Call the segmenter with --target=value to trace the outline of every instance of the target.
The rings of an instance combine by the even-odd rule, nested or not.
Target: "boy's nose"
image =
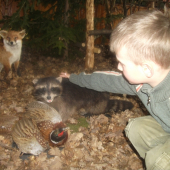
[[[118,63],[118,67],[117,65],[118,70],[123,71],[123,69],[120,63]]]

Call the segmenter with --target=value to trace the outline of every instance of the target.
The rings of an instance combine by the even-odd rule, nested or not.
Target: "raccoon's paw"
[[[79,114],[83,116],[87,114],[86,110],[83,108],[82,107],[79,111]]]
[[[78,113],[80,114],[78,115],[84,116],[86,118],[90,118],[91,115],[92,117],[92,114],[88,112],[83,108],[81,108]]]
[[[83,115],[85,118],[90,118],[91,116],[95,116],[93,115],[95,114],[87,113]]]

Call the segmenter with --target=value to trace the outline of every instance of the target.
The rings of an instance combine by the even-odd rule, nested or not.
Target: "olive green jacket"
[[[141,100],[151,115],[153,116],[166,132],[170,133],[170,72],[166,77],[160,84],[153,88],[149,85],[147,84],[135,85],[129,84],[127,80],[121,75],[123,74],[116,72],[112,71],[98,72],[100,71],[90,74],[80,73],[79,75],[71,74],[69,79],[71,82],[76,84],[82,87],[84,87],[98,91],[105,91],[113,93],[124,94],[133,95],[137,95]]]

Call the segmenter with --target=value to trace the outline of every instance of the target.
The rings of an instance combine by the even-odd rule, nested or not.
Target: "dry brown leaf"
[[[20,151],[16,151],[11,153],[11,157],[12,161],[15,161],[13,162],[17,161],[17,160],[19,157],[21,153]]]
[[[88,162],[94,162],[96,160],[91,156],[86,154],[85,156],[85,160]]]
[[[139,160],[134,153],[132,156],[131,154],[128,164],[132,170],[136,170],[142,168],[142,166],[143,165],[139,164]]]
[[[47,153],[43,152],[37,157],[36,158],[37,163],[38,162],[42,162],[46,160],[47,158]]]
[[[58,147],[51,147],[49,151],[48,152],[49,155],[60,156],[61,152]]]
[[[92,164],[94,163],[90,164],[96,169],[98,170],[102,170],[108,166],[106,165],[108,164],[104,163]]]
[[[80,141],[83,137],[83,133],[74,133],[70,135],[68,141],[66,142],[65,147],[68,147],[73,148],[79,145],[80,143]]]
[[[4,152],[0,151],[0,160],[7,159],[11,158],[10,157],[10,155]]]
[[[84,148],[75,148],[73,151],[72,159],[74,160],[78,160],[83,158],[84,154]]]
[[[103,124],[107,124],[108,122],[108,117],[104,116],[106,115],[101,114],[101,116],[100,114],[96,120],[99,122],[97,123]]]
[[[22,107],[15,107],[14,110],[15,108],[16,112],[24,112],[25,109]]]
[[[16,107],[16,103],[14,102],[11,103],[13,104],[10,104],[9,108],[15,108]]]
[[[94,150],[103,150],[104,149],[102,145],[102,142],[98,140],[98,138],[94,135],[92,133],[92,137],[90,147]]]
[[[40,165],[36,167],[36,170],[49,170],[49,168],[47,162],[48,161],[43,161],[45,162],[41,162],[41,164],[38,164]]]
[[[77,124],[78,122],[76,119],[72,118],[71,118],[66,121],[72,124]]]
[[[10,85],[14,87],[16,87],[18,83],[18,81],[14,79],[10,81]]]
[[[23,92],[25,93],[31,93],[33,91],[33,87],[30,87]]]
[[[82,168],[86,167],[86,162],[82,160],[80,160],[79,163],[78,163],[80,168]]]
[[[21,165],[22,161],[22,159],[18,158],[19,159],[15,159],[14,163],[16,167],[19,167]]]
[[[12,128],[16,121],[20,120],[19,119],[17,116],[9,115],[1,115],[0,124],[0,132],[10,132]]]
[[[62,166],[63,166],[62,163],[61,158],[58,156],[54,156],[56,157],[50,159],[52,160],[49,165],[49,170],[61,170]]]
[[[4,136],[0,135],[0,141],[4,140]]]

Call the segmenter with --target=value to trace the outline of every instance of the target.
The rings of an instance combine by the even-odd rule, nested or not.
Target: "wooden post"
[[[150,4],[151,5],[149,9],[150,10],[154,9],[155,7],[155,1],[151,1]]]
[[[92,35],[89,36],[88,33],[89,30],[94,30],[94,0],[86,0],[86,21],[87,19],[86,28],[86,51],[85,64],[85,68],[86,70],[91,69],[93,69],[94,65],[94,36]]]
[[[151,2],[151,8],[154,9],[155,7],[155,2],[153,2],[155,1]]]
[[[69,5],[69,0],[66,0],[65,3],[65,15],[64,19],[66,27],[68,27],[68,21],[69,13],[68,15]],[[68,58],[68,44],[66,41],[65,44],[66,49],[64,50],[64,54],[63,58]]]

